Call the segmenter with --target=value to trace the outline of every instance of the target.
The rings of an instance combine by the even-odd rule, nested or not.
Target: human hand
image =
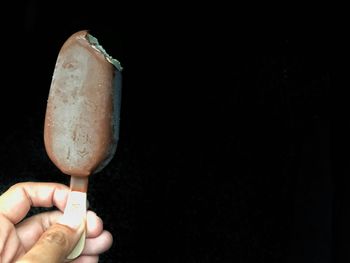
[[[64,262],[66,258],[74,247],[84,230],[84,222],[74,228],[58,223],[59,218],[62,217],[64,208],[66,204],[69,192],[69,188],[65,185],[54,183],[37,183],[29,182],[16,184],[0,196],[0,262],[5,263],[12,262],[41,263],[45,262],[56,263],[60,263]],[[86,238],[85,247],[81,255],[71,263],[89,263],[98,262],[99,255],[109,249],[112,244],[112,235],[107,231],[103,230],[103,222],[94,212],[88,211],[86,219]],[[21,221],[29,211],[31,207],[50,207],[55,206],[60,210],[41,213],[33,216]]]

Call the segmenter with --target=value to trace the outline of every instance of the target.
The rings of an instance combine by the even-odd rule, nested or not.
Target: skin
[[[39,263],[47,262],[58,263],[65,262],[65,259],[74,247],[82,233],[85,225],[83,221],[79,226],[73,227],[57,223],[63,212],[67,199],[69,191],[68,187],[64,185],[55,183],[20,183],[13,186],[0,196],[0,263],[14,262]],[[70,262],[75,263],[91,263],[98,262],[99,255],[107,250],[111,247],[113,240],[112,235],[107,231],[103,229],[103,222],[94,212],[88,211],[86,219],[87,237],[84,250],[78,258]],[[56,207],[60,210],[41,213],[23,220],[26,215],[32,207]]]

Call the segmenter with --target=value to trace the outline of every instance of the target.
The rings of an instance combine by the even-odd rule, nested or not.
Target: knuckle
[[[28,183],[20,182],[22,183],[17,183],[11,186],[9,189],[10,190],[15,192],[16,191],[21,191],[21,189],[23,189],[27,184]]]
[[[15,190],[22,187],[24,183],[17,183],[13,185],[8,189],[12,190]]]
[[[0,232],[0,263],[1,261],[1,255],[6,246],[6,242],[9,236],[10,236],[13,234],[14,228],[5,217],[0,214],[0,223],[1,227]]]

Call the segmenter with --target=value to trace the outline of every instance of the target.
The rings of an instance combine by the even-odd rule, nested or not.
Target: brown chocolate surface
[[[120,80],[121,75],[112,64],[108,62],[103,54],[94,48],[86,39],[87,31],[81,31],[74,34],[65,42],[58,55],[50,89],[45,119],[44,134],[45,147],[50,158],[63,173],[75,176],[87,176],[103,168],[113,156],[116,148],[118,133],[119,110],[115,100],[118,95],[116,85]]]

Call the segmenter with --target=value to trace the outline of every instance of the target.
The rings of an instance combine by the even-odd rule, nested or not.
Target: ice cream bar
[[[69,37],[60,50],[57,60],[50,89],[45,119],[44,138],[46,150],[53,163],[64,173],[72,176],[85,177],[97,172],[106,166],[115,153],[118,137],[119,127],[121,84],[121,67],[119,62],[108,55],[104,49],[99,45],[97,40],[86,31],[80,31]]]
[[[69,37],[60,50],[55,67],[52,79],[47,105],[44,128],[44,137],[45,147],[48,155],[55,165],[64,173],[71,176],[70,186],[71,190],[63,217],[63,222],[77,215],[77,210],[83,217],[86,210],[86,194],[88,186],[88,176],[101,170],[107,165],[114,155],[118,141],[121,92],[121,72],[122,68],[119,62],[111,57],[92,35],[85,31],[80,31]],[[79,255],[84,247],[85,232],[76,247],[68,257],[68,259],[74,259]]]

